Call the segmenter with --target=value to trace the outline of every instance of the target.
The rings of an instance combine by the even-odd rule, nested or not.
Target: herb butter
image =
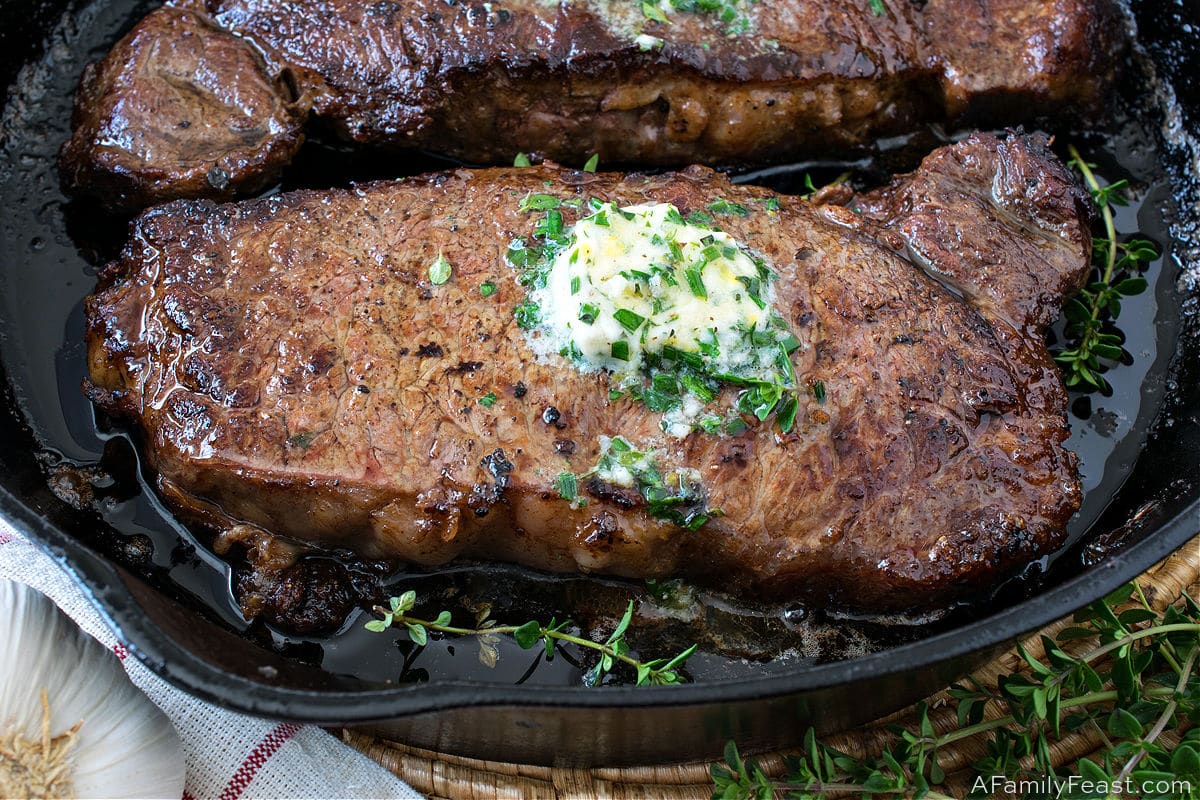
[[[700,213],[687,218],[670,203],[646,203],[624,207],[593,199],[573,227],[564,226],[558,197],[532,194],[522,201],[522,210],[546,212],[533,231],[541,246],[518,240],[509,248],[509,262],[525,269],[521,281],[530,287],[528,299],[513,311],[520,326],[530,332],[530,344],[545,357],[556,353],[570,359],[581,372],[608,371],[614,390],[643,400],[650,409],[664,413],[663,430],[679,438],[698,428],[711,433],[730,432],[722,415],[711,413],[724,385],[739,386],[735,410],[764,418],[777,409],[789,427],[795,413],[795,377],[789,355],[798,345],[781,316],[774,309],[773,275],[763,259],[711,224],[711,216]],[[739,216],[751,213],[745,207],[722,200],[721,208],[736,209]]]

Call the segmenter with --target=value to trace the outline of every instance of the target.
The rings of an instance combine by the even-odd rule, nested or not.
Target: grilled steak
[[[1011,124],[1041,114],[1076,114],[1101,100],[1121,51],[1110,0],[888,0],[886,13],[875,16],[868,1],[787,0],[725,3],[736,16],[671,9],[666,23],[648,19],[634,0],[549,3],[537,0],[482,3],[453,0],[207,0],[181,0],[149,14],[98,64],[87,68],[78,97],[74,133],[62,154],[63,183],[118,209],[183,197],[229,198],[275,181],[300,144],[299,126],[310,117],[342,139],[373,146],[425,149],[475,163],[510,163],[517,151],[533,151],[562,163],[579,164],[596,152],[606,164],[736,164],[821,155],[907,131],[926,121]]]
[[[1044,327],[1085,278],[1090,248],[1088,201],[1039,137],[978,135],[934,152],[918,170],[869,195],[826,194],[840,204],[783,197],[737,185],[702,167],[655,177],[592,174],[550,167],[461,171],[340,191],[303,191],[237,204],[179,200],[141,215],[122,259],[109,266],[87,308],[92,397],[104,410],[137,423],[164,497],[185,519],[221,530],[239,526],[432,566],[463,556],[516,562],[545,569],[636,576],[686,576],[742,591],[888,610],[923,605],[984,587],[1062,542],[1065,524],[1081,500],[1074,455],[1064,449],[1066,395],[1043,339]],[[526,296],[505,259],[510,239],[528,235],[536,220],[518,205],[532,191],[634,204],[670,201],[685,214],[724,199],[752,211],[718,218],[722,229],[762,255],[778,273],[776,306],[801,344],[791,356],[800,383],[824,386],[824,398],[804,395],[792,431],[753,419],[743,434],[667,437],[661,430],[662,415],[627,397],[610,401],[608,374],[578,372],[565,358],[535,356],[512,311]],[[710,507],[723,511],[693,532],[651,516],[641,495],[595,477],[578,484],[586,505],[564,501],[554,483],[559,473],[585,474],[600,456],[600,437],[619,436],[658,450],[664,467],[697,469]],[[449,282],[434,286],[427,275],[440,253],[454,268]],[[938,281],[898,253],[910,252]]]

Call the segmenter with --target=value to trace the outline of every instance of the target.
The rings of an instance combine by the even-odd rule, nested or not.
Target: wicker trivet
[[[347,730],[342,733],[347,742],[398,775],[417,790],[437,800],[492,800],[498,798],[560,798],[574,800],[641,800],[654,797],[663,800],[707,800],[712,794],[708,762],[629,768],[562,769],[477,760],[433,752]],[[1200,595],[1200,535],[1174,554],[1145,573],[1138,580],[1148,601],[1159,611],[1181,598],[1185,590],[1193,597]],[[822,737],[828,744],[856,756],[878,752],[891,735],[885,726],[895,723],[911,728],[917,724],[912,707],[853,731]],[[955,797],[967,795],[970,764],[983,756],[984,739],[965,739],[939,750],[939,762],[949,777],[940,791]],[[1096,751],[1101,745],[1099,732],[1086,731],[1066,735],[1051,749],[1055,766],[1069,764]],[[979,682],[994,689],[999,675],[1017,671],[1022,661],[1014,647],[974,673]],[[939,734],[956,726],[956,721],[944,692],[929,698],[930,718]],[[1039,635],[1052,635],[1069,623],[1065,618],[1028,637],[1025,650],[1036,656],[1044,654]],[[770,776],[782,774],[782,752],[755,757]],[[1169,732],[1163,736],[1163,744],[1173,743]]]

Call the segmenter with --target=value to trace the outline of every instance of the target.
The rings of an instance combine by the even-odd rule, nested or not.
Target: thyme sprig
[[[938,758],[939,750],[955,742],[987,736],[984,754],[953,782],[971,787],[968,797],[1015,796],[1013,786],[1042,787],[1025,791],[1024,797],[1100,798],[1115,794],[1151,798],[1200,798],[1200,677],[1196,674],[1200,651],[1200,608],[1186,593],[1180,606],[1154,612],[1137,585],[1131,583],[1075,614],[1073,626],[1062,629],[1055,638],[1041,636],[1041,657],[1019,646],[1023,670],[1001,677],[995,692],[970,679],[949,689],[957,727],[939,734],[926,704],[919,705],[915,727],[891,726],[891,741],[876,755],[857,758],[820,742],[810,728],[801,752],[785,759],[785,775],[773,779],[754,761],[744,760],[733,742],[727,745],[724,764],[711,767],[715,798],[821,798],[850,792],[864,797],[952,799],[943,791],[948,778]],[[1054,766],[1051,751],[1064,732],[1097,731],[1104,742],[1098,759],[1080,758],[1076,771]]]
[[[365,623],[364,628],[374,632],[383,632],[393,627],[403,627],[411,641],[421,647],[426,646],[431,634],[476,637],[486,642],[502,635],[510,635],[522,649],[529,650],[541,645],[546,659],[552,659],[560,642],[599,653],[597,661],[583,676],[584,685],[598,686],[619,662],[634,670],[637,686],[683,684],[687,679],[681,670],[697,648],[695,644],[669,659],[661,658],[644,661],[633,655],[625,637],[633,615],[634,605],[632,599],[611,634],[602,641],[595,641],[570,632],[572,621],[553,618],[547,623],[531,620],[519,625],[501,625],[483,615],[474,627],[454,626],[451,611],[441,610],[434,619],[426,619],[408,613],[416,606],[416,592],[409,590],[400,595],[389,598],[388,606],[375,606],[373,610],[381,617]]]
[[[1149,286],[1142,274],[1147,264],[1160,256],[1158,249],[1151,241],[1135,236],[1125,241],[1118,239],[1112,207],[1128,205],[1128,182],[1123,179],[1101,186],[1092,165],[1084,160],[1073,144],[1067,149],[1071,157],[1069,164],[1082,174],[1100,214],[1106,235],[1093,238],[1093,274],[1087,286],[1064,307],[1068,345],[1054,354],[1055,360],[1063,366],[1065,383],[1070,388],[1109,393],[1111,388],[1102,373],[1125,357],[1122,347],[1124,338],[1114,324],[1121,311],[1121,298],[1142,294]]]

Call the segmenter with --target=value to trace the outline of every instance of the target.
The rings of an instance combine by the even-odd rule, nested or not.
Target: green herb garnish
[[[561,203],[561,199],[553,195],[539,193],[537,194],[530,194],[523,198],[518,206],[518,210],[522,212],[533,210],[536,211],[543,211],[560,207]]]
[[[668,24],[669,20],[663,12],[657,3],[652,0],[645,0],[641,6],[643,15],[648,19],[664,24]]]
[[[631,600],[612,633],[602,641],[594,641],[567,631],[574,627],[568,619],[560,622],[552,618],[547,624],[532,620],[519,625],[500,625],[489,619],[486,610],[476,616],[475,627],[454,626],[451,612],[443,609],[432,620],[409,614],[416,604],[416,592],[410,589],[399,596],[390,598],[387,606],[376,606],[373,610],[380,618],[369,620],[364,627],[371,632],[383,632],[395,626],[404,628],[410,640],[419,647],[427,646],[430,634],[477,637],[481,644],[480,659],[494,665],[497,654],[488,639],[503,635],[511,636],[522,649],[529,650],[540,646],[539,658],[552,659],[560,643],[596,652],[599,656],[595,664],[582,676],[585,685],[598,687],[619,662],[632,669],[638,686],[679,684],[687,680],[680,670],[698,647],[693,645],[670,659],[641,660],[632,656],[624,637],[632,620],[634,605]]]
[[[289,437],[287,440],[288,445],[302,449],[308,449],[316,435],[311,432],[302,432]]]
[[[537,303],[531,301],[527,301],[514,307],[514,316],[519,327],[524,330],[530,330],[536,327],[540,321],[540,308]]]
[[[578,494],[577,478],[573,473],[567,472],[563,472],[558,475],[555,481],[555,488],[562,499],[569,501],[575,501]]]
[[[493,392],[489,392],[478,399],[478,403],[483,406],[489,408],[493,406],[497,400],[497,395]]]
[[[428,274],[430,282],[435,285],[443,285],[450,279],[453,269],[451,264],[445,257],[443,253],[439,251],[438,257],[429,267]]]
[[[689,530],[696,530],[705,524],[716,511],[708,509],[703,488],[699,481],[685,470],[664,475],[657,466],[655,453],[636,449],[625,437],[618,436],[605,441],[598,464],[583,477],[628,473],[636,488],[646,502],[647,512],[655,518],[666,520]]]
[[[591,156],[586,162],[583,167],[583,171],[589,173],[595,173],[597,170],[599,162],[599,154],[597,153]]]
[[[586,324],[590,325],[594,324],[600,312],[599,308],[595,305],[590,303],[582,303],[578,315],[578,319]]]
[[[480,284],[479,290],[482,297],[487,297],[495,293],[497,288],[494,282],[490,281],[485,281]]]
[[[1145,238],[1134,237],[1123,242],[1118,239],[1112,206],[1127,205],[1128,181],[1120,180],[1101,187],[1092,166],[1085,161],[1072,144],[1068,149],[1071,159],[1069,163],[1083,175],[1101,215],[1106,236],[1093,238],[1091,279],[1086,287],[1064,307],[1068,345],[1054,353],[1054,360],[1063,366],[1065,383],[1070,388],[1111,392],[1111,387],[1101,374],[1124,358],[1124,337],[1114,323],[1121,311],[1121,298],[1142,294],[1149,286],[1142,274],[1148,264],[1160,256],[1159,249]]]
[[[721,198],[719,198],[708,204],[707,209],[714,214],[742,216],[746,216],[751,213],[750,209],[738,203]]]
[[[646,318],[628,309],[618,309],[613,312],[613,317],[627,330],[634,333],[645,321]]]
[[[948,800],[965,796],[937,791],[949,782],[938,752],[957,742],[976,741],[977,760],[966,765],[953,782],[970,790],[969,798],[1014,797],[1008,784],[1033,786],[1023,797],[1196,799],[1200,778],[1200,678],[1200,606],[1184,592],[1181,602],[1160,612],[1151,606],[1138,584],[1131,583],[1075,613],[1073,625],[1018,646],[1021,670],[1000,676],[994,691],[972,678],[949,688],[949,707],[934,713],[923,703],[918,706],[916,724],[906,728],[893,726],[887,741],[873,745],[866,753],[852,755],[821,743],[810,728],[798,753],[785,759],[783,774],[772,778],[757,763],[743,759],[733,741],[726,746],[724,765],[711,768],[715,797],[730,800],[755,800],[786,795],[816,799],[835,796]],[[1082,736],[1101,746],[1098,757],[1079,759],[1076,769],[1054,765],[1056,749],[1075,747]],[[1085,790],[1080,779],[1090,781],[1095,790]]]

